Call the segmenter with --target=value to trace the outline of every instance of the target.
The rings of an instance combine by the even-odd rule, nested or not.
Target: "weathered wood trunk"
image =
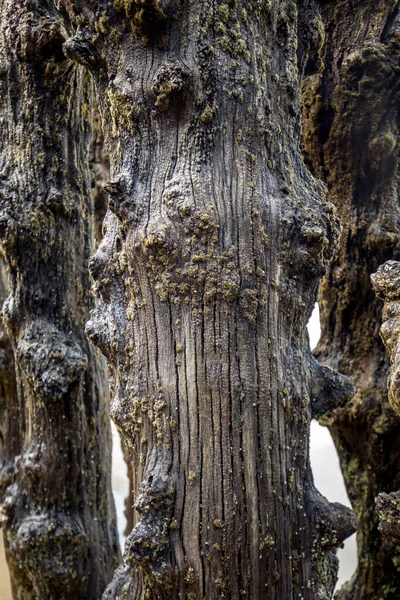
[[[92,116],[93,127],[89,152],[89,162],[92,180],[92,195],[94,206],[94,225],[95,247],[101,242],[103,236],[102,231],[103,222],[108,205],[108,195],[104,187],[110,176],[110,169],[109,158],[105,150],[103,130],[102,130],[101,117],[95,101],[94,102]],[[121,445],[123,454],[127,467],[127,473],[129,481],[129,491],[125,501],[125,513],[126,519],[125,536],[132,530],[133,522],[133,482],[132,463],[128,447],[121,438]]]
[[[91,306],[87,265],[92,249],[92,212],[88,163],[91,105],[91,83],[83,68],[72,65],[62,52],[62,44],[68,35],[50,4],[2,1],[0,5],[0,165],[0,226],[2,251],[8,267],[10,292],[2,310],[15,357],[17,398],[6,389],[4,393],[7,412],[1,455],[1,522],[6,529],[7,551],[15,599],[98,599],[110,579],[118,560],[118,545],[110,483],[110,435],[108,423],[108,397],[103,361],[99,352],[89,345],[82,331]]]
[[[314,489],[308,455],[310,415],[328,411],[353,393],[348,380],[316,365],[309,352],[306,328],[320,279],[337,241],[338,224],[331,206],[324,201],[324,189],[305,169],[299,149],[300,123],[299,82],[304,69],[312,66],[318,44],[319,21],[313,2],[213,3],[208,1],[179,3],[171,1],[105,3],[101,10],[89,3],[81,10],[65,5],[78,30],[63,46],[67,56],[88,68],[94,77],[111,169],[105,235],[90,265],[102,303],[88,324],[87,332],[108,358],[114,382],[112,414],[132,452],[136,504],[135,525],[125,548],[125,562],[104,596],[108,598],[268,598],[277,600],[331,598],[337,570],[334,550],[355,527],[351,512],[339,505],[331,505]]]
[[[102,225],[108,205],[108,195],[104,188],[104,184],[109,180],[110,174],[110,170],[109,159],[106,153],[104,143],[104,137],[101,122],[101,117],[95,99],[94,100],[92,110],[92,124],[91,139],[89,149],[89,165],[91,176],[91,186],[94,216],[94,223],[93,232],[95,240],[95,248],[99,244],[102,238]]]
[[[383,323],[380,330],[381,337],[389,353],[391,364],[390,373],[388,379],[388,396],[390,403],[396,412],[400,415],[400,394],[399,375],[400,355],[399,351],[400,336],[399,324],[400,310],[400,262],[391,260],[378,267],[378,271],[371,276],[373,287],[378,297],[384,301],[382,319]],[[377,496],[376,505],[380,520],[379,529],[384,536],[396,544],[400,544],[400,490],[388,493],[382,492]]]
[[[324,71],[307,79],[303,94],[304,142],[307,161],[316,175],[326,179],[329,191],[328,198],[336,205],[342,224],[341,244],[321,288],[320,301],[322,336],[316,355],[320,361],[349,376],[357,388],[352,402],[321,421],[330,427],[339,455],[348,493],[358,519],[358,567],[355,578],[336,595],[341,600],[396,599],[400,590],[399,549],[378,532],[378,516],[375,510],[375,497],[381,493],[400,489],[400,421],[389,405],[386,382],[390,363],[379,337],[381,306],[372,289],[370,275],[386,260],[399,257],[399,68],[400,34],[399,3],[383,0],[354,3],[342,1],[324,3],[323,16],[326,34],[323,56]]]
[[[8,486],[12,482],[15,457],[21,454],[21,442],[18,398],[14,359],[11,341],[3,324],[0,322],[0,498],[2,498]],[[13,594],[16,598],[18,589],[23,582],[24,577],[19,565],[19,561],[11,550],[4,530],[4,545],[7,561],[13,574],[11,581]],[[1,258],[0,265],[0,299],[1,305],[8,295],[8,279],[4,262]]]

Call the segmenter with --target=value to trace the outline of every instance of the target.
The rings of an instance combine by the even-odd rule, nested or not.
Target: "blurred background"
[[[351,506],[347,496],[337,454],[332,440],[328,430],[313,420],[311,427],[310,455],[315,484],[319,491],[331,502],[339,502],[347,506]],[[112,482],[117,514],[119,535],[122,549],[124,542],[124,532],[126,524],[126,519],[124,514],[125,506],[125,499],[128,495],[129,485],[126,464],[124,460],[118,432],[112,423],[113,439],[113,467]],[[356,539],[354,535],[345,542],[343,549],[339,549],[338,556],[340,562],[338,588],[351,577],[357,565]],[[0,600],[12,600],[8,571],[4,556],[3,537],[1,533],[0,538]],[[319,312],[317,303],[308,325],[311,349],[315,347],[320,335]]]

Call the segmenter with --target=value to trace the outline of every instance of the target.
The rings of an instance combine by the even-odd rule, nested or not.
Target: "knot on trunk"
[[[34,392],[48,402],[60,401],[70,390],[72,385],[79,382],[83,373],[87,367],[87,358],[82,349],[72,335],[58,329],[51,323],[43,320],[39,320],[29,325],[17,347],[17,355],[24,373]]]
[[[135,211],[136,203],[127,190],[129,180],[131,179],[129,175],[124,173],[120,173],[113,180],[107,181],[102,188],[108,193],[108,204],[109,208],[123,224],[128,223],[133,223],[136,219],[136,213]]]
[[[47,597],[49,588],[52,592],[54,598],[79,598],[87,596],[88,575],[83,570],[88,550],[88,540],[82,525],[78,518],[58,512],[51,513],[43,511],[28,515],[22,521],[18,520],[13,527],[15,531],[11,544],[11,551],[18,557],[21,566],[34,583],[37,590],[38,597]],[[76,577],[71,577],[71,573],[75,573]]]
[[[400,491],[396,492],[393,492],[389,494],[383,493],[379,494],[376,500],[376,507],[380,521],[378,528],[383,536],[396,544],[400,544]]]
[[[156,98],[155,105],[156,109],[160,112],[166,111],[169,107],[172,100],[176,100],[177,96],[186,89],[189,76],[187,69],[182,65],[170,61],[167,63],[161,66],[155,78],[151,88],[153,94]]]
[[[344,407],[351,399],[354,396],[355,388],[349,378],[337,372],[326,366],[320,365],[317,361],[311,358],[311,388],[310,399],[312,415],[313,418],[328,417],[334,409]]]
[[[102,301],[97,308],[91,311],[91,319],[86,323],[85,332],[88,337],[103,353],[111,361],[115,359],[118,353],[125,353],[128,345],[126,334],[127,325],[126,300],[124,282],[120,276],[127,264],[126,255],[121,251],[122,247],[120,223],[113,213],[108,210],[104,222],[104,236],[94,256],[90,259],[89,270],[94,282],[95,292],[100,295]]]
[[[90,33],[80,28],[75,35],[64,42],[62,48],[65,56],[71,60],[91,70],[95,69],[98,64],[99,60],[98,54],[96,48],[92,45]]]
[[[12,479],[12,472],[11,474],[3,469],[0,475],[0,492],[1,496],[0,501],[0,527],[8,527],[12,521],[14,516],[15,510],[18,504],[18,489],[17,484],[14,483],[10,485]]]
[[[124,559],[128,564],[140,566],[153,583],[162,583],[163,587],[170,585],[173,574],[170,555],[170,529],[174,495],[174,483],[168,475],[161,473],[157,474],[153,472],[146,477],[135,504],[135,508],[142,517],[132,531],[127,540],[124,555]]]
[[[340,225],[336,209],[331,203],[322,200],[323,212],[319,213],[320,208],[314,214],[307,211],[296,211],[290,210],[286,215],[285,219],[290,227],[297,227],[300,233],[297,246],[294,252],[287,255],[288,272],[291,279],[296,280],[299,274],[299,270],[306,272],[309,279],[322,276],[326,271],[329,263],[338,247],[340,235]],[[325,189],[320,185],[315,184],[314,194],[318,199],[325,194]]]
[[[335,207],[330,203],[324,201],[324,214],[319,217],[319,223],[314,216],[312,221],[307,214],[304,223],[300,230],[300,238],[302,243],[306,248],[316,273],[321,275],[325,273],[328,265],[338,247],[340,235],[340,225],[338,216]]]
[[[126,329],[127,325],[126,308],[117,300],[109,304],[101,303],[98,308],[91,311],[91,318],[87,322],[85,328],[85,333],[89,340],[98,347],[107,358],[112,361],[121,353],[125,351],[127,347],[126,338]]]
[[[86,538],[82,523],[76,519],[65,514],[59,513],[54,515],[42,513],[30,515],[19,525],[16,539],[20,551],[28,552],[31,548],[34,552],[40,547],[46,548],[48,546],[47,550],[53,547],[69,546],[71,542],[77,545],[82,545]],[[55,560],[57,557],[49,555],[49,560]],[[68,563],[67,557],[65,562]]]
[[[4,496],[7,489],[11,484],[13,480],[14,470],[14,461],[10,461],[3,463],[2,467],[0,470],[0,501]]]
[[[390,223],[390,219],[387,219],[387,214],[385,219],[377,220],[372,223],[367,232],[367,239],[368,245],[371,249],[380,253],[385,249],[389,250],[389,249],[393,248],[398,244],[400,236],[397,230],[397,224],[398,216],[397,211],[393,211],[394,219],[393,218],[394,223]]]
[[[384,304],[382,318],[383,322],[380,331],[381,337],[390,355],[391,365],[390,373],[388,379],[388,395],[390,403],[396,412],[400,415],[400,308],[400,262],[391,260],[385,263],[379,267],[376,273],[371,275],[371,279],[373,288],[378,297],[384,300]]]
[[[392,260],[386,262],[378,268],[377,272],[371,275],[372,286],[377,296],[384,301],[395,300],[400,300],[400,262]]]
[[[18,230],[19,226],[18,222],[5,211],[0,212],[0,242],[2,251],[6,258],[7,253],[11,254],[13,248],[15,248],[16,243],[18,236]]]

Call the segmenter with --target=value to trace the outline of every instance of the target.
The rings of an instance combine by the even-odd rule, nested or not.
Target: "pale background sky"
[[[311,424],[310,449],[310,459],[316,487],[330,502],[339,502],[347,506],[351,506],[345,487],[336,450],[328,429],[321,426],[314,420]],[[356,536],[355,534],[345,542],[344,547],[338,551],[339,563],[339,577],[337,587],[339,587],[345,582],[350,579],[355,570],[357,563]],[[317,345],[320,335],[320,326],[318,304],[316,304],[308,325],[311,349]]]
[[[323,495],[331,502],[338,502],[350,506],[339,465],[338,457],[335,448],[328,430],[313,420],[311,426],[310,457],[316,486]],[[113,439],[113,469],[112,482],[118,521],[118,528],[122,547],[123,545],[126,520],[124,515],[125,501],[128,491],[128,482],[126,466],[121,449],[119,437],[114,425],[112,423]],[[338,554],[340,562],[338,587],[351,578],[357,563],[355,534],[345,544]],[[11,596],[8,573],[4,558],[3,538],[0,534],[0,600],[11,600]],[[311,349],[315,347],[320,336],[319,315],[317,304],[308,325]]]

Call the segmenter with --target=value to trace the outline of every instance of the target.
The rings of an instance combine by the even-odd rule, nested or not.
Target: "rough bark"
[[[357,389],[353,400],[320,422],[329,426],[337,448],[348,493],[358,519],[358,567],[354,577],[336,596],[341,600],[395,599],[400,588],[399,549],[378,532],[378,516],[375,510],[375,498],[379,492],[387,493],[400,488],[400,420],[389,405],[386,382],[389,366],[384,347],[379,338],[381,307],[372,290],[370,275],[386,260],[399,257],[399,117],[399,62],[400,36],[399,3],[385,0],[324,2],[322,13],[325,29],[322,73],[308,77],[303,90],[304,148],[308,165],[327,182],[330,200],[336,205],[342,225],[341,243],[321,288],[320,303],[322,335],[316,354],[319,360],[350,377]]]
[[[94,99],[92,110],[92,132],[89,150],[89,165],[92,178],[91,185],[92,196],[94,211],[94,226],[93,230],[96,247],[102,239],[102,225],[108,204],[108,199],[107,194],[104,188],[104,184],[109,180],[110,174],[110,170],[109,159],[105,150],[104,139],[101,123],[101,117],[96,103]]]
[[[324,188],[306,171],[299,149],[300,123],[299,81],[305,68],[312,69],[319,40],[319,20],[313,2],[195,2],[118,0],[112,3],[75,5],[61,2],[78,31],[63,44],[65,54],[93,73],[112,176],[106,188],[110,196],[104,237],[90,267],[102,302],[86,329],[108,358],[114,380],[113,417],[132,452],[136,522],[125,547],[125,561],[105,594],[105,598],[215,598],[331,599],[336,576],[335,548],[355,529],[351,511],[339,505],[331,505],[314,489],[308,455],[310,415],[329,411],[346,401],[353,388],[348,380],[318,366],[309,352],[306,324],[314,304],[318,282],[337,240],[338,224],[331,206],[324,201]]]
[[[124,531],[124,535],[127,536],[131,533],[134,525],[134,505],[135,499],[133,466],[129,449],[126,443],[122,443],[122,449],[123,453],[127,466],[127,474],[129,481],[129,487],[128,494],[125,500],[125,506],[126,526]]]
[[[105,185],[110,177],[110,167],[109,158],[106,152],[105,147],[100,114],[95,99],[94,101],[92,115],[92,120],[93,126],[89,154],[89,161],[92,178],[91,188],[94,207],[94,234],[96,248],[101,241],[103,235],[102,230],[103,222],[108,205],[108,195],[105,189]],[[124,534],[127,535],[131,532],[133,525],[133,482],[132,463],[129,450],[126,444],[121,438],[121,446],[123,454],[127,467],[127,473],[129,481],[129,490],[128,495],[125,500],[125,514],[127,522]]]
[[[7,409],[10,413],[4,434],[6,453],[2,452],[1,493],[1,516],[7,535],[8,557],[15,599],[98,599],[117,565],[118,545],[110,482],[110,433],[108,423],[108,396],[103,362],[98,351],[89,345],[82,331],[91,306],[87,265],[92,249],[92,218],[88,157],[91,111],[91,84],[83,69],[72,64],[63,54],[62,45],[68,35],[51,4],[3,0],[0,6],[0,99],[0,162],[0,227],[2,251],[8,266],[10,293],[3,307],[3,314],[15,355],[18,419],[15,412],[14,397],[7,392]]]
[[[399,344],[400,288],[400,263],[392,260],[381,265],[376,273],[372,274],[371,278],[374,291],[380,299],[384,300],[384,305],[382,313],[382,325],[380,329],[380,335],[389,353],[391,363],[391,367],[388,379],[388,398],[393,408],[400,415],[399,356]]]
[[[372,284],[375,292],[380,299],[384,300],[382,319],[383,323],[380,330],[381,337],[389,353],[391,365],[388,381],[388,398],[395,412],[400,415],[399,380],[399,344],[400,272],[400,263],[392,260],[381,265],[376,273],[371,276]],[[384,493],[379,494],[376,500],[376,504],[380,520],[379,529],[383,536],[400,545],[400,491],[388,494]]]
[[[3,324],[0,322],[0,499],[12,481],[15,457],[19,455],[21,450],[19,407],[13,350],[10,339]],[[4,531],[4,545],[7,561],[13,573],[11,583],[13,595],[17,598],[17,591],[23,578],[23,574],[19,564],[9,546],[7,538],[6,531]],[[8,279],[4,262],[1,258],[0,267],[0,303],[2,304],[8,295],[9,291],[7,287]]]

